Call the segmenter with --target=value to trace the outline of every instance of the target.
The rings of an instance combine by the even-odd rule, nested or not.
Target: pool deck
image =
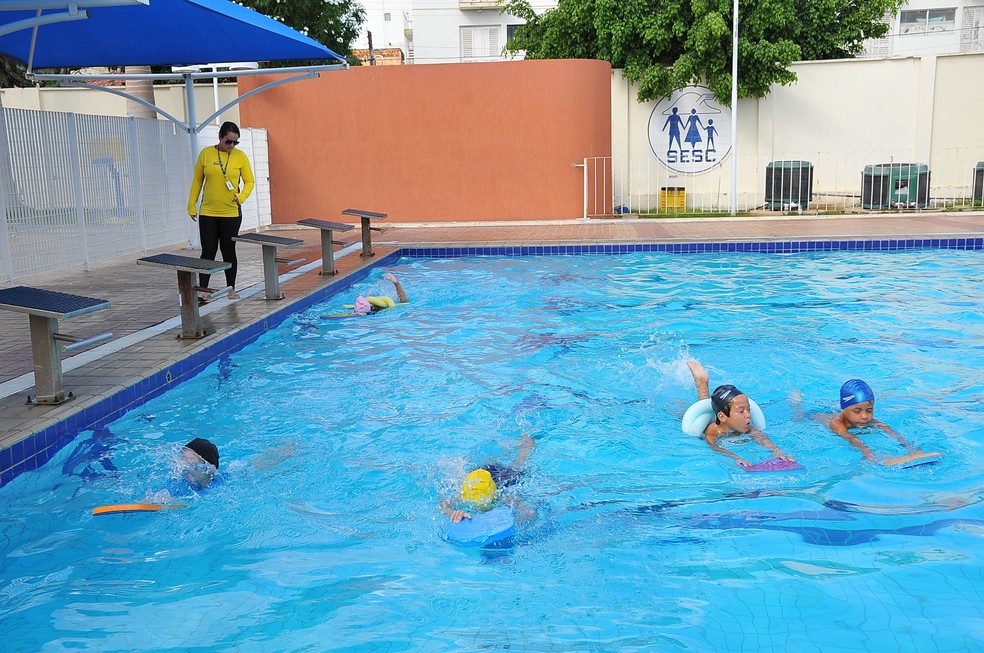
[[[343,239],[352,243],[336,254],[336,277],[320,275],[320,232],[314,229],[280,229],[268,233],[304,239],[304,246],[284,251],[291,258],[307,258],[300,274],[281,276],[281,288],[288,299],[273,302],[264,298],[260,248],[246,243],[238,244],[240,300],[218,299],[201,308],[208,336],[197,340],[179,340],[176,275],[173,271],[136,264],[137,259],[164,251],[197,257],[199,252],[178,246],[130,255],[94,264],[87,272],[74,269],[16,279],[13,285],[34,287],[109,300],[112,308],[58,323],[60,331],[83,337],[112,331],[113,340],[71,356],[63,353],[64,387],[77,398],[57,406],[27,405],[26,398],[34,395],[32,358],[27,315],[0,310],[0,450],[21,448],[12,454],[14,462],[33,453],[22,449],[34,445],[31,436],[73,419],[82,424],[84,411],[130,387],[206,349],[211,344],[259,322],[295,302],[320,292],[324,298],[334,292],[328,286],[348,277],[403,247],[483,247],[604,244],[923,239],[928,238],[984,238],[984,212],[905,214],[639,220],[628,218],[593,220],[387,224],[385,231],[374,235],[374,257],[362,259],[359,229],[348,232]],[[10,455],[0,458],[1,483],[11,479]],[[411,295],[414,281],[403,279]],[[213,288],[222,280],[222,272],[213,279]]]

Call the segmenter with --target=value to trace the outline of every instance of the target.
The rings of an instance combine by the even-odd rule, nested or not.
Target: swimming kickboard
[[[887,458],[883,461],[885,465],[897,467],[901,469],[906,469],[919,466],[934,464],[938,462],[942,459],[942,454],[938,452],[915,452],[907,455]]]
[[[805,468],[795,461],[785,460],[774,457],[759,463],[741,467],[748,472],[776,472],[801,470]]]
[[[489,511],[475,514],[469,519],[464,519],[456,523],[449,521],[447,525],[449,541],[453,544],[464,547],[480,546],[504,539],[512,535],[515,531],[515,523],[511,508],[507,506],[501,506]]]

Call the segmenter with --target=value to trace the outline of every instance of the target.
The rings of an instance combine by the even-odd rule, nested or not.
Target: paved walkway
[[[60,331],[84,337],[111,330],[114,339],[106,344],[64,359],[65,389],[79,397],[59,406],[26,406],[25,399],[34,393],[30,342],[27,315],[0,310],[0,449],[9,446],[202,349],[219,338],[262,320],[268,315],[379,259],[361,259],[358,229],[347,234],[351,243],[335,261],[340,275],[330,279],[320,275],[320,233],[311,229],[276,230],[276,234],[304,239],[303,247],[289,250],[290,258],[306,257],[305,272],[281,282],[287,301],[264,300],[259,246],[238,243],[240,300],[231,302],[226,299],[211,302],[201,310],[210,335],[200,340],[177,340],[174,335],[179,331],[176,274],[166,269],[136,265],[137,258],[165,251],[197,257],[197,252],[176,247],[127,256],[93,265],[89,271],[70,270],[18,279],[14,283],[110,300],[113,308],[59,323]],[[481,246],[607,243],[700,242],[984,237],[984,213],[911,214],[884,215],[765,218],[695,218],[676,220],[579,220],[542,222],[391,224],[373,240],[377,257],[403,246]],[[211,285],[217,288],[221,275]]]

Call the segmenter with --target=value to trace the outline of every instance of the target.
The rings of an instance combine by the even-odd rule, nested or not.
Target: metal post
[[[57,344],[54,337],[58,327],[58,319],[31,314],[29,316],[34,368],[36,400],[40,404],[59,404],[65,400],[61,362]]]
[[[732,155],[731,170],[731,184],[732,188],[730,206],[730,212],[733,216],[737,214],[738,148],[738,135],[737,130],[738,106],[738,30],[739,0],[734,0],[733,7],[733,34],[732,75],[731,116]]]
[[[177,271],[182,332],[180,336],[181,339],[197,339],[202,337],[206,334],[202,326],[195,286],[192,272],[181,270]]]
[[[190,73],[184,73],[187,111],[187,126],[186,128],[189,133],[191,150],[191,166],[189,170],[193,171],[195,165],[199,154],[199,146],[195,106],[193,78]],[[190,247],[194,249],[200,248],[200,237],[197,223],[193,222],[190,228],[189,243]]]
[[[134,186],[138,191],[130,194],[136,204],[133,208],[133,216],[137,223],[141,252],[147,251],[147,245],[145,219],[143,204],[143,198],[144,194],[142,168],[139,164],[139,146],[140,142],[137,119],[133,117],[128,117],[128,124],[130,135],[129,141],[130,157],[138,163],[131,168],[131,174],[135,180]]]
[[[76,120],[76,114],[71,113],[67,115],[68,125],[68,142],[71,161],[72,179],[72,191],[75,196],[76,213],[79,232],[79,240],[84,270],[89,271],[89,258],[87,242],[85,211],[81,174],[82,170],[78,131]]]
[[[284,298],[284,294],[280,291],[278,270],[276,258],[277,250],[276,246],[262,245],[262,252],[265,288],[265,297],[269,300],[278,300]]]
[[[334,261],[333,248],[333,231],[329,229],[321,229],[321,235],[322,257],[322,275],[333,275],[336,273]]]
[[[373,255],[371,240],[371,232],[370,219],[367,217],[361,217],[362,231],[362,250],[361,257],[372,257]]]

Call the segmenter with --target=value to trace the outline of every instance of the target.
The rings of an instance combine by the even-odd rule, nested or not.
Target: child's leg
[[[703,366],[698,361],[687,361],[687,364],[692,374],[699,399],[701,400],[710,398],[709,387],[709,375]]]

